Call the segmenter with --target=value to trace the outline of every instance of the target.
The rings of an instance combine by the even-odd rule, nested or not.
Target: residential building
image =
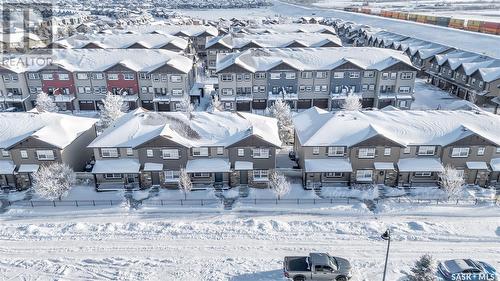
[[[226,110],[248,111],[253,110],[262,110],[270,105],[277,99],[285,99],[294,110],[305,109],[315,106],[326,109],[335,110],[341,109],[347,96],[351,94],[357,95],[365,108],[383,108],[390,105],[402,109],[409,109],[413,100],[414,84],[417,69],[412,65],[408,57],[402,53],[394,50],[375,48],[347,47],[336,48],[270,48],[250,49],[240,53],[228,53],[218,54],[216,67],[219,83],[219,96]]]
[[[35,62],[30,55],[15,57],[0,67],[0,72],[3,77],[0,91],[7,94],[4,100],[11,103],[18,100],[24,105],[20,108],[27,109],[33,107],[37,94],[41,91],[48,93],[62,110],[98,110],[103,98],[108,93],[121,95],[131,109],[141,106],[150,110],[171,111],[179,109],[179,102],[189,95],[194,82],[193,60],[176,52],[157,49],[55,49],[44,59],[40,55]]]
[[[318,24],[309,24],[291,23],[286,24],[255,24],[242,27],[239,29],[233,31],[237,33],[258,34],[270,34],[293,33],[302,33],[308,35],[312,33],[320,33],[333,35],[337,34],[334,28],[329,26]]]
[[[48,48],[79,49],[161,49],[176,52],[180,52],[189,53],[189,43],[186,39],[174,36],[162,34],[79,34],[68,38],[59,40],[49,44]]]
[[[251,48],[302,48],[306,47],[310,48],[329,47],[342,47],[342,42],[336,35],[321,33],[311,33],[306,36],[300,33],[261,34],[230,33],[232,34],[214,37],[208,40],[205,47],[207,54],[207,67],[211,75],[215,75],[217,56],[217,54],[222,53],[241,52]]]
[[[0,186],[21,189],[29,188],[32,183],[32,173],[36,172],[40,166],[56,162],[68,164],[74,171],[83,171],[86,163],[92,159],[92,151],[86,147],[96,136],[95,124],[98,119],[79,117],[63,114],[44,112],[32,112],[6,113],[0,113],[0,161]]]
[[[315,107],[294,116],[295,134],[294,150],[300,167],[303,172],[303,185],[308,188],[332,185],[379,184],[390,186],[413,186],[436,185],[443,168],[449,165],[457,169],[464,178],[467,184],[483,186],[500,185],[499,176],[500,160],[500,116],[482,111],[404,111],[400,110],[370,111],[349,111],[329,112]]]
[[[136,187],[149,187],[153,185],[177,189],[180,169],[184,167],[190,176],[195,188],[211,186],[221,188],[245,185],[256,187],[268,187],[268,175],[276,168],[276,150],[280,145],[276,120],[272,118],[246,113],[214,112],[194,112],[189,116],[180,112],[152,112],[139,108],[121,117],[114,126],[106,130],[88,146],[93,149],[96,162],[92,172],[95,176],[97,188]]]

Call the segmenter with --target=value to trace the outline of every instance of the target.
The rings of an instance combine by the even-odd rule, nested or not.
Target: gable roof
[[[21,112],[19,113],[0,113],[0,148],[8,148],[30,137],[37,139],[62,149],[68,145],[84,132],[91,128],[97,121],[97,119],[80,117],[64,114],[45,112]]]
[[[438,145],[445,146],[471,135],[478,135],[500,146],[500,116],[482,111],[402,111],[398,110],[392,111],[348,111],[330,112],[312,108],[296,115],[293,119],[298,138],[302,146],[351,146],[378,135],[382,136],[404,146],[411,145]]]
[[[233,49],[239,49],[244,47],[251,42],[265,48],[284,48],[295,42],[299,42],[304,47],[320,47],[328,43],[332,42],[339,46],[343,46],[340,38],[335,35],[318,33],[311,33],[306,36],[295,33],[283,33],[281,34],[228,34],[224,36],[220,36],[209,39],[206,44],[206,48],[208,48],[218,43],[219,43],[228,48]]]
[[[159,136],[165,137],[174,142],[186,147],[215,146],[227,146],[253,135],[258,137],[271,144],[279,147],[281,143],[279,137],[276,119],[247,113],[215,112],[211,113],[205,112],[192,112],[193,117],[189,120],[183,112],[150,112],[139,108],[126,114],[119,119],[114,126],[107,129],[92,142],[88,147],[136,147]]]

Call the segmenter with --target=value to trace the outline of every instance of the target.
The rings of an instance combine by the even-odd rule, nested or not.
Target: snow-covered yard
[[[427,83],[425,79],[416,79],[415,84],[415,95],[414,93],[415,100],[412,104],[411,109],[416,110],[434,110],[432,109],[451,110],[463,109],[468,110],[473,109],[477,109],[478,107],[468,101],[459,98],[446,92],[435,86],[431,84]]]
[[[500,215],[497,208],[484,207],[413,206],[405,208],[390,208],[378,214],[352,208],[330,207],[322,209],[301,209],[302,213],[281,212],[187,212],[181,213],[147,210],[127,210],[99,212],[81,211],[7,212],[0,217],[0,279],[29,280],[202,280],[262,281],[282,280],[282,260],[284,256],[306,254],[312,251],[325,251],[350,259],[354,267],[354,280],[381,280],[386,243],[378,237],[387,228],[391,228],[393,235],[389,265],[388,280],[399,280],[417,258],[424,253],[431,253],[436,259],[444,259],[469,257],[484,260],[500,268]]]

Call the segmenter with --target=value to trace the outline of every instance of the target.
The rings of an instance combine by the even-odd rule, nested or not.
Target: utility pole
[[[383,277],[382,281],[385,281],[386,279],[386,273],[388,260],[390,245],[391,238],[390,235],[390,231],[388,228],[381,236],[381,238],[388,241],[387,245],[387,249],[386,253],[385,262],[384,268]]]

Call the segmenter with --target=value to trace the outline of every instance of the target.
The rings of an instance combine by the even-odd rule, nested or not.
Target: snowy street
[[[1,216],[0,279],[45,280],[86,280],[90,279],[109,280],[282,280],[282,260],[285,255],[304,255],[312,251],[325,251],[350,259],[355,268],[354,280],[380,280],[386,244],[378,236],[389,226],[394,236],[391,251],[388,280],[400,280],[402,274],[421,254],[430,253],[437,259],[469,257],[485,260],[498,268],[500,264],[500,232],[498,207],[398,206],[381,206],[381,211],[375,214],[357,205],[350,206],[339,205],[315,209],[284,212],[225,212],[218,210],[207,210],[204,214],[167,212],[154,209],[143,209],[132,211],[122,208],[94,211],[66,211],[62,214],[51,209],[43,210],[36,209],[30,212],[15,210]]]

